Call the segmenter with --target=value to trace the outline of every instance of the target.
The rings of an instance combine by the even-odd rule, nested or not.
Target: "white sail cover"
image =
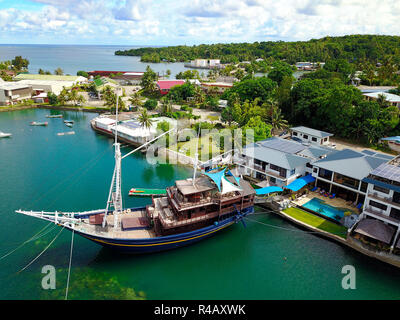
[[[221,194],[225,194],[231,192],[238,191],[242,191],[242,189],[234,185],[224,178],[223,177],[221,181],[222,183],[222,189]]]

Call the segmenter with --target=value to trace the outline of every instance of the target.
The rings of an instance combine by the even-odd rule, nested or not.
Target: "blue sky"
[[[149,45],[162,45],[191,44],[226,42],[247,42],[277,40],[306,40],[330,35],[335,36],[349,34],[383,34],[400,35],[400,0],[263,0],[90,0],[0,0],[0,43],[13,43],[86,44]]]

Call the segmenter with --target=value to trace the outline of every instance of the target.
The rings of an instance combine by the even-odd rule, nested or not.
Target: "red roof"
[[[185,82],[185,80],[161,80],[157,82],[157,84],[160,90],[168,90],[174,86],[179,85],[183,85]]]

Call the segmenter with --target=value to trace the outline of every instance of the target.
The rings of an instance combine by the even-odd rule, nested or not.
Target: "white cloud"
[[[258,41],[281,39],[286,40],[305,40],[329,35],[333,36],[359,33],[400,34],[399,22],[400,16],[400,0],[288,0],[284,1],[268,0],[197,0],[190,1],[163,0],[32,0],[43,6],[37,10],[11,8],[0,10],[0,42],[5,31],[12,30],[14,37],[34,38],[37,31],[45,33],[50,40],[62,41],[63,37],[68,37],[68,42],[87,37],[98,43],[107,42],[135,42],[140,44],[225,42]]]

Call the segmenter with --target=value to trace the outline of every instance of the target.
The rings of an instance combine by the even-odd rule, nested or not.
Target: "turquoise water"
[[[239,223],[209,239],[185,248],[151,255],[129,256],[115,254],[86,239],[75,236],[69,295],[70,299],[115,299],[137,297],[141,291],[150,299],[400,299],[400,270],[371,259],[335,243],[304,232],[273,214],[258,214],[247,218],[246,229]],[[112,140],[91,130],[88,122],[95,114],[75,112],[63,112],[66,118],[75,120],[74,130],[77,134],[69,136],[56,136],[57,132],[70,130],[58,119],[48,119],[49,127],[30,127],[29,121],[44,120],[48,110],[34,109],[21,111],[0,113],[0,130],[13,133],[12,139],[0,139],[0,257],[14,249],[45,226],[45,222],[13,213],[18,208],[41,210],[84,210],[104,207],[113,168]],[[64,298],[71,240],[71,233],[64,230],[50,248],[25,271],[16,273],[38,255],[57,234],[61,228],[57,227],[38,240],[29,243],[0,261],[0,299],[35,299]],[[127,197],[129,189],[135,186],[161,188],[172,184],[174,180],[190,176],[190,170],[182,167],[148,165],[141,153],[125,159],[123,163],[123,195],[126,206],[137,206],[149,203],[148,199]],[[41,270],[44,265],[53,265],[57,270],[57,288],[54,292],[43,290],[41,286],[42,277]],[[357,273],[357,290],[343,290],[341,286],[343,265],[354,265]],[[131,148],[123,148],[126,153]]]
[[[322,200],[318,198],[313,198],[313,199],[303,205],[303,207],[307,208],[316,212],[320,214],[328,217],[335,220],[339,221],[344,215],[344,211],[336,208],[327,204]]]
[[[29,68],[30,73],[37,73],[40,68],[52,72],[59,67],[63,68],[64,73],[74,75],[80,70],[90,71],[95,70],[135,71],[145,71],[147,64],[154,70],[162,75],[169,69],[171,72],[171,77],[182,71],[188,70],[183,63],[144,63],[140,62],[140,57],[124,56],[118,56],[114,55],[114,51],[135,48],[132,46],[127,47],[121,46],[95,45],[8,45],[4,44],[0,46],[0,61],[9,60],[20,55],[28,59],[30,63]],[[207,69],[203,72],[207,75]]]

